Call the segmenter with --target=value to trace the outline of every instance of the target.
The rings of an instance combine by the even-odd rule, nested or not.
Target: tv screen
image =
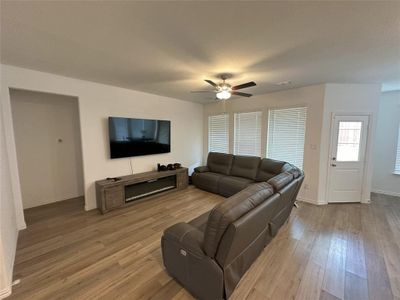
[[[170,152],[170,121],[162,120],[139,119],[115,117],[109,117],[109,130],[110,152],[111,158],[118,158],[136,156],[164,153]]]

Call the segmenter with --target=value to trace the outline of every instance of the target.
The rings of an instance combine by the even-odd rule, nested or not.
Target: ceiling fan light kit
[[[217,93],[216,94],[217,99],[222,100],[226,100],[230,98],[232,94],[231,93],[231,92],[227,90],[223,90]]]

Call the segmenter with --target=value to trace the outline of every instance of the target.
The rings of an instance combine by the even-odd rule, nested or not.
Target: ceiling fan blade
[[[250,87],[255,86],[256,86],[256,83],[254,81],[250,81],[252,82],[249,82],[242,84],[232,87],[232,90],[236,90]]]
[[[245,97],[250,97],[253,95],[251,94],[240,92],[234,92],[236,91],[232,92],[232,95],[235,95]]]
[[[195,91],[190,91],[190,93],[214,93],[217,91],[203,90],[199,90]]]
[[[205,81],[214,87],[217,88],[218,85],[212,81],[210,80],[205,80]]]

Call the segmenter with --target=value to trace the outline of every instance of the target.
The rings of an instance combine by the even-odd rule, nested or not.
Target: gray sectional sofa
[[[210,152],[207,161],[207,166],[197,167],[192,175],[192,181],[195,186],[199,188],[210,192],[219,194],[225,197],[229,197],[255,182],[266,182],[276,176],[285,172],[298,176],[301,171],[292,165],[288,163],[271,159],[252,156],[240,156],[229,154]],[[287,181],[291,179],[289,174],[279,176],[282,181],[284,176]]]
[[[208,157],[207,166],[196,168],[192,176],[192,182],[197,187],[213,193],[217,193],[228,198],[208,212],[187,223],[178,223],[165,230],[161,241],[164,264],[169,274],[179,282],[198,299],[228,299],[244,274],[269,242],[277,233],[289,216],[304,178],[303,172],[297,168],[284,162],[256,157],[237,156],[211,152]]]

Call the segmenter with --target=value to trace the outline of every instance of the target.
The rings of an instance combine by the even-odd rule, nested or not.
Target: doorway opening
[[[84,211],[84,189],[82,151],[79,116],[78,98],[74,97],[26,90],[10,89],[10,98],[19,173],[23,206],[28,226],[34,219],[46,216],[56,216],[58,210],[62,211],[78,209]]]

